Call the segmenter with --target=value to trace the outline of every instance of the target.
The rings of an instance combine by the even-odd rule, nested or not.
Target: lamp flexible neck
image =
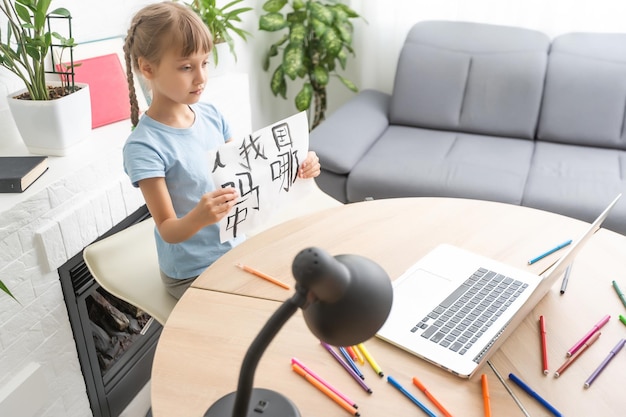
[[[298,290],[291,298],[287,300],[278,308],[266,323],[254,340],[250,346],[244,358],[240,372],[232,417],[246,417],[249,404],[252,392],[254,376],[257,366],[268,345],[291,316],[301,307],[306,303],[306,295]]]

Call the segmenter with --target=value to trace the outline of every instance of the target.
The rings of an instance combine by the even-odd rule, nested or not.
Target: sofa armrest
[[[349,173],[356,164],[386,129],[388,125],[388,111],[390,99],[390,95],[385,93],[373,90],[363,90],[335,111],[310,133],[310,149],[316,152],[320,159],[320,163],[323,169],[334,173],[343,175]]]

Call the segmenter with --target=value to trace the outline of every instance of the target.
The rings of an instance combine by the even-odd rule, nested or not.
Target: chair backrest
[[[154,237],[154,221],[149,218],[110,236],[93,243],[85,248],[83,252],[84,260],[95,280],[107,291],[113,295],[143,310],[163,325],[178,300],[169,294],[161,280],[160,275]]]

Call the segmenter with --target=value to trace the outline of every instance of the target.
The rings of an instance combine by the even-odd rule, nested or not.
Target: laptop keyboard
[[[481,267],[416,325],[410,331],[416,333],[423,329],[421,336],[461,355],[465,354],[473,345],[520,295],[529,285],[525,283]]]

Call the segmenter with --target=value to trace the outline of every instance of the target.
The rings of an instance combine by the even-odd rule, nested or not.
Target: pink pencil
[[[591,330],[580,339],[573,347],[568,350],[566,354],[568,357],[573,355],[577,351],[602,327],[609,321],[611,315],[606,315],[597,323],[593,326]]]
[[[299,366],[307,373],[340,397],[355,408],[359,408],[358,407],[355,402],[330,385],[330,384],[320,377],[315,373],[308,368],[301,362],[295,358],[291,358],[291,362]]]

